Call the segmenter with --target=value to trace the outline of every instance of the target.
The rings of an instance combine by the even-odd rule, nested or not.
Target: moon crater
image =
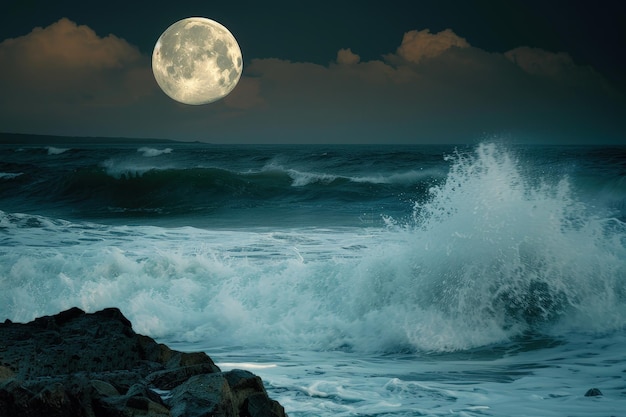
[[[196,105],[211,103],[224,97],[234,89],[240,79],[243,68],[243,61],[240,48],[233,35],[222,25],[210,19],[199,17],[192,17],[178,21],[165,30],[156,43],[152,57],[152,67],[154,76],[161,89],[171,98],[182,103]]]

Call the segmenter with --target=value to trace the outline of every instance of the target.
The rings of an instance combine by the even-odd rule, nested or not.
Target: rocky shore
[[[26,324],[14,323],[8,320],[0,324],[0,417],[84,417],[170,416],[177,417],[222,416],[227,417],[286,417],[282,405],[268,397],[261,378],[245,370],[233,370],[223,373],[204,352],[190,353],[177,352],[147,336],[135,333],[129,320],[116,308],[109,308],[89,315],[76,307],[53,316],[45,316]]]

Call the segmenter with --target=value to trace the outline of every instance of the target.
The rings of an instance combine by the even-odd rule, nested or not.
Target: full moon
[[[162,90],[171,98],[179,102],[192,105],[199,105],[214,102],[228,95],[238,83],[243,69],[243,59],[238,43],[230,31],[218,22],[202,17],[190,17],[176,22],[166,29],[157,41],[152,54],[152,68],[155,79]]]

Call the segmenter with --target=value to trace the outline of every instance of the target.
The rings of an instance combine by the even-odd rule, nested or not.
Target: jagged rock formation
[[[243,370],[221,371],[204,352],[186,353],[175,351],[149,337],[134,333],[131,324],[118,309],[112,307],[89,315],[76,307],[53,316],[45,316],[25,324],[13,323],[8,320],[0,324],[0,417],[84,417],[168,416],[177,417],[213,416],[236,417],[286,417],[283,406],[268,397],[260,377]]]

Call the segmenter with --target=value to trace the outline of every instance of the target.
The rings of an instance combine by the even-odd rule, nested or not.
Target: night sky
[[[159,138],[227,143],[468,143],[483,139],[501,138],[518,142],[579,144],[626,144],[626,3],[615,1],[498,1],[476,0],[454,1],[257,1],[175,1],[171,2],[10,0],[3,2],[0,21],[0,131],[38,134]],[[203,106],[188,106],[171,100],[156,86],[150,66],[152,49],[160,34],[175,21],[189,16],[203,16],[224,24],[238,40],[244,59],[244,74],[237,88],[225,99]]]

